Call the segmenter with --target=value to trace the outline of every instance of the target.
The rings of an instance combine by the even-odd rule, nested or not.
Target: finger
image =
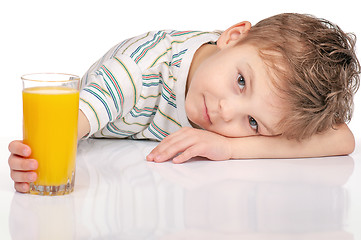
[[[158,149],[152,149],[155,151],[153,151],[146,157],[147,161],[162,162],[169,160],[172,157],[177,153],[173,154],[172,153],[169,149],[166,151],[162,151]]]
[[[30,189],[29,183],[22,183],[16,182],[14,185],[15,190],[21,193],[28,193]]]
[[[163,162],[168,160],[189,147],[197,143],[198,139],[199,139],[198,134],[194,134],[199,130],[185,127],[172,134],[162,140],[151,152],[147,157],[147,161]]]
[[[34,172],[29,171],[29,172],[20,171],[16,171],[12,170],[10,174],[14,182],[35,182],[37,178],[37,174]]]
[[[30,156],[31,152],[31,148],[25,144],[21,141],[19,140],[15,140],[10,143],[8,147],[9,151],[13,154],[21,156],[26,157]]]
[[[188,128],[186,127],[184,127],[179,130],[169,135],[162,140],[151,152],[152,153],[154,153],[158,151],[160,152],[167,148],[167,147],[177,143],[177,142],[182,141],[185,137],[186,139]]]
[[[160,158],[160,155],[163,155],[166,150],[171,146],[172,146],[172,141],[170,140],[163,139],[162,142],[161,142],[154,148],[152,150],[146,157],[147,161],[155,161],[155,160]]]
[[[21,157],[11,154],[13,155],[10,155],[8,162],[11,169],[14,170],[25,171],[36,170],[38,167],[38,163],[36,160],[32,159],[28,159]]]
[[[194,145],[186,149],[172,160],[173,163],[177,163],[177,164],[186,162],[187,161],[194,157],[199,156],[203,155],[202,154],[201,148],[197,145]]]
[[[152,155],[157,155],[163,153],[169,152],[170,149],[177,147],[183,146],[191,140],[184,134],[178,134],[182,131],[179,131],[175,133],[168,136],[161,141],[151,152]]]
[[[182,141],[177,141],[175,142],[170,142],[161,146],[161,148],[156,149],[153,154],[152,152],[153,161],[156,162],[162,162],[166,161],[170,159],[179,153],[182,152],[190,146],[192,145],[192,142]],[[153,155],[154,153],[154,157]]]
[[[154,155],[150,153],[146,156],[146,160],[150,162],[154,161]]]

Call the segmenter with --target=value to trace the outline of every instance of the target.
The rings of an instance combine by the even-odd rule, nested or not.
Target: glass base
[[[75,179],[75,175],[74,172],[71,181],[69,178],[67,184],[51,186],[47,185],[37,185],[34,183],[30,183],[30,194],[42,195],[53,196],[64,195],[73,192],[74,188]]]

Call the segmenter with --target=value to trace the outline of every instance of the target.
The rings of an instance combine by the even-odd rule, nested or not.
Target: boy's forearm
[[[84,113],[80,110],[79,109],[78,122],[78,140],[87,135],[90,131],[90,124],[87,118]]]
[[[232,153],[232,158],[236,159],[241,158],[289,158],[316,157],[342,155],[346,155],[353,152],[355,145],[355,141],[352,133],[346,124],[342,124],[333,129],[331,129],[322,134],[317,134],[308,139],[299,142],[295,140],[289,140],[281,136],[270,137],[262,136],[256,136],[230,139],[233,155]]]

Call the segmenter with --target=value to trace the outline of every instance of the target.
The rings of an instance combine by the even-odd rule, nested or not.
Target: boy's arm
[[[79,109],[78,120],[78,140],[79,140],[83,137],[87,135],[90,131],[90,124],[87,118],[84,113],[80,110]]]
[[[346,155],[352,153],[355,147],[355,141],[352,133],[346,124],[340,124],[335,129],[331,129],[321,134],[316,134],[309,138],[302,141],[290,140],[281,136],[268,137],[262,136],[258,136],[246,138],[239,138],[231,139],[230,142],[232,145],[233,153],[232,158],[236,158],[241,157],[246,154],[248,158],[291,158],[314,157],[319,157],[341,155]],[[246,143],[246,152],[239,147]]]
[[[148,161],[162,162],[167,160],[179,153],[182,153],[173,158],[173,162],[178,163],[184,162],[195,156],[201,156],[206,157],[212,160],[240,159],[259,158],[287,158],[316,157],[340,155],[345,155],[353,152],[355,145],[355,141],[352,133],[346,124],[342,124],[333,129],[331,129],[322,134],[317,134],[308,139],[299,142],[295,140],[289,140],[281,136],[274,136],[270,137],[262,136],[254,136],[238,138],[227,138],[211,132],[189,128],[184,128],[177,132],[165,138],[147,157]]]

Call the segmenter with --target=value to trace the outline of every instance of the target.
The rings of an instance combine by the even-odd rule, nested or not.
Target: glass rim
[[[64,82],[79,81],[80,79],[80,77],[78,75],[65,73],[57,73],[49,72],[46,72],[42,73],[31,73],[22,75],[21,78],[23,80],[37,82]],[[68,79],[63,79],[61,78],[53,80],[44,78],[43,80],[41,76],[61,76],[68,77]]]

